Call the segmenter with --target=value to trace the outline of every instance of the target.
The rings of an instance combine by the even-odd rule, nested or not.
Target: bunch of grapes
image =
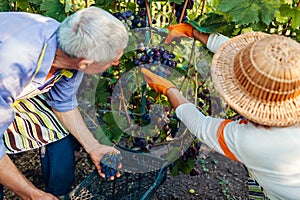
[[[201,99],[198,104],[200,108],[204,108],[206,105],[210,105],[209,106],[207,111],[210,116],[211,114],[211,100],[210,91],[207,87],[202,85],[202,87],[201,85],[198,91],[198,94],[197,95],[199,99]]]
[[[145,0],[137,0],[137,4],[138,4],[140,8],[146,8],[146,5]]]
[[[175,4],[175,12],[176,10],[175,14],[177,23],[179,23],[180,18],[183,11],[184,6],[185,2],[180,3],[182,4]],[[192,9],[192,8],[194,4],[194,0],[188,0],[188,2],[186,8],[184,12],[184,15],[182,21],[183,22],[187,20],[188,20],[187,15],[187,9]]]
[[[127,29],[142,28],[146,27],[146,23],[145,19],[142,18],[134,13],[135,12],[130,11],[126,11],[122,13],[121,12],[117,12],[113,14],[116,18],[117,18],[124,24],[129,28]],[[146,13],[145,14],[146,16]]]
[[[144,45],[146,44],[142,43],[139,43],[138,46],[136,53],[137,53],[136,57],[134,60],[134,65],[135,65],[149,69],[155,73],[165,78],[171,74],[170,70],[169,69],[162,66],[163,65],[168,66],[174,69],[177,65],[177,63],[174,59],[176,56],[172,53],[167,50],[162,46],[158,47],[155,47],[155,46],[151,48]]]
[[[180,160],[184,162],[182,163],[187,163],[187,161],[191,159],[194,160],[195,163],[197,159],[197,157],[199,154],[202,143],[197,139],[195,138],[192,143],[187,150],[183,153],[179,159],[182,159]],[[190,176],[195,176],[200,174],[199,170],[195,167],[189,172]],[[169,165],[169,169],[172,170],[173,168],[177,163],[177,160]]]
[[[132,143],[133,141],[133,148],[138,148],[144,152],[149,152],[151,149],[154,143],[153,139],[151,138],[135,137],[134,136]]]
[[[106,153],[103,157],[100,163],[101,168],[101,172],[105,174],[105,178],[109,179],[110,177],[115,176],[116,176],[118,166],[119,166],[121,162],[122,156],[119,152],[119,154],[111,153]]]

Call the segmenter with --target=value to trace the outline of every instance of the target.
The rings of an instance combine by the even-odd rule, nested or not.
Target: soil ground
[[[210,152],[205,154],[201,154],[198,158],[197,164],[197,168],[200,172],[200,175],[196,176],[185,175],[183,174],[173,177],[168,173],[167,180],[156,191],[154,198],[160,200],[202,200],[226,200],[247,199],[248,194],[247,185],[247,174],[242,164],[228,159],[221,155],[214,152]],[[10,156],[21,172],[40,189],[44,188],[39,160],[38,151],[35,150]],[[76,178],[74,186],[78,185],[94,168],[88,161],[86,153],[82,149],[76,152]],[[5,200],[19,199],[11,190],[4,189]],[[190,193],[191,188],[195,193]]]

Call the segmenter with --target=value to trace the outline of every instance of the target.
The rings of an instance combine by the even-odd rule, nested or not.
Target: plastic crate
[[[122,148],[120,150],[123,158],[121,176],[113,181],[104,179],[98,175],[97,171],[93,172],[86,178],[68,195],[63,198],[66,200],[84,200],[88,199],[107,200],[151,200],[158,187],[164,183],[167,177],[167,164],[166,160],[158,158],[148,153],[143,153]]]

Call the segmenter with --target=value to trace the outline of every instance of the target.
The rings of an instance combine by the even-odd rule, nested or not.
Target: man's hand
[[[106,153],[115,154],[121,153],[119,151],[112,147],[104,145],[98,144],[99,145],[94,145],[93,149],[89,152],[90,157],[95,165],[97,169],[100,176],[104,178],[105,178],[105,174],[103,172],[102,174],[100,163],[103,157]],[[118,171],[116,174],[116,178],[120,177],[121,174]],[[115,177],[111,175],[110,180],[114,180]],[[119,169],[123,166],[119,165],[121,166],[118,166],[118,170]]]
[[[168,89],[171,88],[175,88],[175,86],[169,81],[168,80],[153,73],[147,69],[146,68],[142,68],[141,71],[143,74],[145,79],[149,86],[155,90],[156,91],[165,95],[166,95]]]
[[[193,33],[193,26],[187,23],[181,23],[179,24],[173,25],[168,27],[168,28],[171,32],[168,35],[165,41],[166,44],[168,44],[174,40],[176,38],[185,37],[189,37],[194,38]]]

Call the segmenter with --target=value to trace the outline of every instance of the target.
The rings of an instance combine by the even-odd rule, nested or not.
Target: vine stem
[[[152,25],[152,20],[150,10],[150,6],[148,0],[145,0],[145,4],[147,13],[148,21],[149,25]]]
[[[184,6],[180,17],[179,23],[181,23],[185,12],[186,10],[187,5],[189,0],[185,0]]]
[[[172,10],[171,11],[171,15],[169,20],[168,27],[171,25],[175,15],[174,10],[175,12],[175,9],[176,3],[173,3]]]
[[[129,124],[131,124],[131,120],[128,113],[126,106],[124,95],[124,94],[121,81],[119,83],[121,95],[120,99],[123,105],[124,109],[125,115]]]
[[[90,117],[87,113],[85,113],[87,112],[78,107],[78,110],[82,112],[83,112],[84,115],[88,118],[89,118],[89,119],[97,128],[98,125],[95,121],[95,120]]]
[[[202,2],[202,6],[200,15],[202,16],[203,15],[205,6],[206,0],[203,0]]]
[[[182,88],[184,83],[188,76],[188,74],[190,70],[191,61],[195,50],[195,46],[196,42],[194,39],[191,52],[189,59],[187,72],[185,76],[183,81],[182,82],[180,88],[179,86],[179,90],[180,92]]]

